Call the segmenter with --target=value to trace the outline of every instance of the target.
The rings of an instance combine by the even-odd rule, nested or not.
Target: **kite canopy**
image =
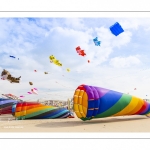
[[[53,63],[58,66],[62,66],[62,63],[60,61],[56,59],[54,55],[50,55],[52,56],[49,56],[50,62]]]
[[[9,83],[19,83],[20,81],[21,76],[17,78],[12,76],[9,72],[10,71],[8,71],[4,69],[1,74],[1,79],[3,80],[7,80],[11,82]]]
[[[10,55],[11,58],[15,58],[17,57],[13,56]],[[19,61],[19,58],[18,59]]]
[[[16,118],[16,119],[20,120],[27,119],[52,119],[63,118],[67,118],[72,115],[71,114],[69,110],[65,108],[60,108],[51,106],[47,106],[39,103],[37,102],[20,102],[18,103],[13,106],[12,113]]]
[[[29,94],[38,94],[38,92],[37,88],[33,88],[33,90],[32,88],[30,92],[26,92]]]
[[[112,33],[113,34],[116,36],[117,36],[123,32],[124,32],[123,28],[121,26],[117,21],[115,24],[110,27],[110,30]]]
[[[67,71],[70,72],[70,70],[71,69],[67,68]]]
[[[89,119],[108,117],[113,116],[132,115],[146,115],[150,113],[150,104],[142,99],[141,99],[137,97],[122,93],[111,90],[93,86],[85,85],[80,85],[76,90],[74,94],[74,110],[78,118],[79,118],[85,121],[86,120],[91,120]]]
[[[18,102],[17,100],[6,98],[0,98],[0,115],[5,114],[12,114],[12,106]]]
[[[31,82],[28,83],[31,85],[33,85],[33,83]]]
[[[83,56],[87,55],[86,54],[83,49],[82,51],[79,45],[77,48],[76,46],[76,51],[79,55]]]
[[[98,37],[97,36],[94,40],[93,38],[93,42],[94,42],[96,46],[100,46],[100,43],[102,42],[98,41]]]

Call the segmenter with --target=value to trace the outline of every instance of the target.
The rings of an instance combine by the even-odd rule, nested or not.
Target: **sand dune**
[[[76,117],[75,118],[59,119],[53,119],[25,120],[16,120],[10,115],[2,115],[4,116],[0,116],[0,132],[150,132],[149,123],[150,125],[150,119],[145,116],[133,115],[135,116],[125,116],[113,117],[94,119],[89,121],[85,121],[85,122]]]

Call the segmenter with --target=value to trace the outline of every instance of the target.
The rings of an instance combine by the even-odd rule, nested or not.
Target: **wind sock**
[[[5,114],[12,114],[12,106],[19,101],[11,99],[5,98],[0,98],[0,115]]]
[[[23,101],[25,102],[20,102],[14,105],[13,104],[12,114],[17,120],[32,119],[48,119],[65,118],[69,118],[67,117],[71,116],[71,114],[69,110],[65,108],[60,108],[51,106],[47,106],[39,103],[37,102],[27,102]]]
[[[90,120],[96,118],[100,118],[116,116],[133,115],[146,115],[150,113],[150,103],[149,103],[142,99],[137,97],[111,90],[99,87],[92,86],[86,85],[80,85],[75,91],[73,101],[74,99],[74,110],[78,118],[79,118],[84,121],[86,120]]]

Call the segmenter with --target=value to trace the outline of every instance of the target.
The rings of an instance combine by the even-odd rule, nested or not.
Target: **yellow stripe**
[[[138,98],[137,97],[138,104],[132,107],[134,108],[134,109],[128,113],[127,114],[127,115],[131,115],[139,111],[143,105],[144,101],[142,99]]]
[[[79,101],[78,97],[80,92],[80,89],[77,89],[74,94],[74,110],[78,118],[81,118],[82,116],[80,112],[79,107],[78,108]]]
[[[113,115],[114,116],[120,116],[125,115],[132,111],[137,105],[139,100],[138,99],[137,97],[132,96],[132,98],[129,104],[121,111]]]
[[[74,111],[79,119],[80,118],[82,117],[80,113],[78,108],[78,104],[74,104]]]
[[[78,104],[78,95],[74,95],[74,104]]]
[[[80,91],[81,90],[77,89],[74,94],[74,99],[73,100],[76,105],[78,102],[78,96]]]
[[[88,102],[88,96],[86,92],[84,92],[82,100],[83,111],[86,117],[87,114]]]
[[[43,107],[39,107],[27,110],[26,113],[26,115],[33,113],[37,111],[39,111],[47,108],[51,108],[51,106],[41,106]],[[22,114],[22,110],[21,112],[17,112],[15,113],[15,117],[19,117],[22,116],[23,112]]]
[[[21,113],[20,111],[20,116],[25,116],[26,114],[26,106],[23,106],[22,109]]]
[[[81,103],[82,105],[82,98],[84,91],[82,90],[80,90],[78,97],[78,103],[79,105],[78,106],[79,112],[82,118],[83,117],[85,116],[85,114],[83,114],[83,111]],[[81,113],[81,112],[82,112],[82,113]]]

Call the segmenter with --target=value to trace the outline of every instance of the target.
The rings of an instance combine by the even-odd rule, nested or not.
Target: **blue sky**
[[[72,97],[76,88],[81,84],[85,84],[102,87],[125,93],[129,93],[142,98],[150,98],[150,66],[149,68],[150,60],[150,18],[1,18],[0,21],[0,72],[4,69],[8,70],[13,76],[22,76],[20,83],[12,84],[7,81],[0,81],[0,93],[11,93],[18,96],[23,95],[25,96],[24,100],[36,100],[40,98],[46,99],[65,100]],[[116,22],[119,22],[124,29],[123,33],[116,37],[110,32],[109,27]],[[63,66],[59,67],[49,62],[49,55],[53,55],[62,62]],[[86,56],[84,57],[77,55],[75,48],[78,46],[85,50]],[[38,89],[38,95],[29,95],[26,93],[34,87]],[[93,40],[96,36],[101,42],[100,48],[94,45]],[[8,55],[12,55],[20,59],[19,60],[11,58]],[[33,86],[29,85],[29,81],[33,82]],[[46,71],[50,73],[47,75],[43,74]],[[87,59],[92,62],[88,64]],[[70,68],[70,72],[65,71]],[[37,73],[33,71],[37,69]],[[135,92],[134,88],[138,88]]]

